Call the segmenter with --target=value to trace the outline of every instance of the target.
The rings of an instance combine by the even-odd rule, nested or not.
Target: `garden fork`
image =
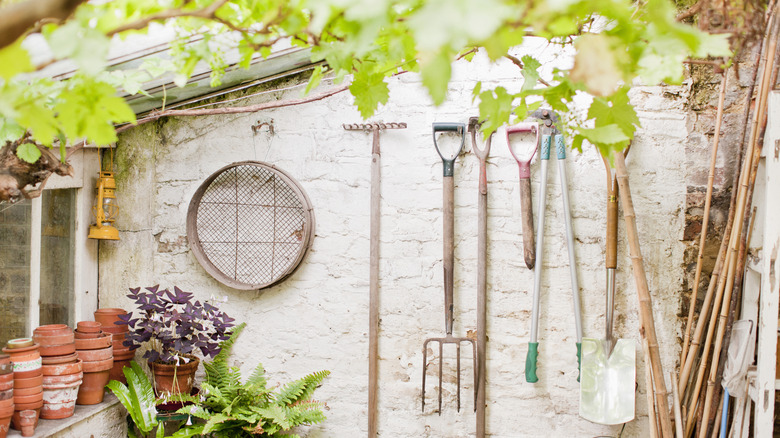
[[[444,250],[443,254],[445,305],[445,337],[429,338],[424,341],[423,348],[422,399],[422,408],[424,412],[427,363],[427,351],[429,343],[438,343],[439,347],[438,387],[438,412],[441,416],[442,399],[443,349],[444,344],[452,344],[456,345],[457,361],[456,365],[457,381],[457,410],[460,411],[460,370],[461,366],[460,353],[462,343],[470,343],[472,348],[472,356],[474,364],[474,378],[475,400],[477,387],[476,344],[474,340],[466,337],[453,337],[454,310],[453,295],[454,277],[453,272],[454,258],[454,163],[464,145],[466,128],[463,123],[433,123],[433,138],[436,149],[442,159],[443,165],[443,232]],[[436,139],[436,133],[441,132],[455,132],[461,136],[459,147],[450,154],[443,153]]]

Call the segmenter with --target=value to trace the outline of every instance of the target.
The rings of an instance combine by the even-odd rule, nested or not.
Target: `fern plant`
[[[249,377],[244,382],[238,368],[228,366],[228,359],[233,345],[246,325],[242,324],[234,329],[228,339],[222,342],[219,354],[210,362],[203,362],[207,377],[201,385],[201,399],[192,398],[194,405],[182,407],[178,412],[202,419],[206,423],[187,425],[171,436],[178,438],[184,438],[201,435],[218,438],[265,437],[276,437],[295,438],[299,435],[284,433],[297,426],[320,423],[326,419],[322,409],[324,403],[311,399],[315,390],[330,373],[329,371],[319,371],[287,384],[280,388],[269,388],[262,364],[258,364]]]
[[[124,367],[123,372],[126,378],[127,385],[112,379],[106,386],[112,391],[126,409],[133,423],[142,436],[151,436],[156,427],[155,437],[160,438],[164,437],[164,428],[158,426],[156,402],[152,386],[147,376],[136,362],[132,361],[129,367]],[[129,438],[136,438],[137,436],[133,428],[128,427],[128,434]]]

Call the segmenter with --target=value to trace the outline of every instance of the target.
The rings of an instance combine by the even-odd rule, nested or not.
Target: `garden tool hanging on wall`
[[[428,363],[427,350],[430,343],[438,343],[439,348],[438,367],[438,411],[440,416],[442,403],[443,345],[448,344],[454,344],[456,349],[457,397],[457,410],[460,411],[460,353],[462,343],[470,344],[472,349],[475,394],[477,389],[476,342],[468,337],[453,337],[454,307],[454,191],[454,164],[463,147],[466,133],[466,126],[462,123],[433,123],[433,138],[435,147],[443,162],[443,265],[445,317],[445,337],[429,338],[423,342],[422,407],[423,411],[425,406],[425,396],[426,374]],[[459,146],[446,150],[437,140],[437,132],[454,133],[460,136]],[[445,141],[446,145],[452,145],[453,141]]]
[[[605,340],[588,338],[582,339],[582,372],[580,394],[580,416],[594,423],[613,425],[629,422],[635,417],[636,345],[633,339],[623,339],[613,340],[613,318],[615,287],[615,277],[617,262],[618,184],[608,159],[602,156],[607,174],[607,192],[608,198],[606,215],[607,219],[605,263],[607,273],[606,280],[607,285],[605,335]]]
[[[541,277],[543,264],[543,253],[546,201],[547,170],[552,142],[554,139],[558,161],[558,171],[560,178],[571,279],[574,314],[575,318],[578,371],[580,366],[582,331],[579,292],[574,251],[574,242],[569,205],[568,186],[565,164],[566,153],[564,139],[557,127],[558,117],[555,113],[547,109],[534,111],[532,117],[540,120],[542,124],[542,138],[540,154],[541,164],[540,193],[538,206],[536,244],[536,260],[534,272],[534,286],[531,331],[525,369],[526,381],[532,383],[537,382],[538,332],[539,312],[541,288]]]
[[[532,199],[530,176],[530,166],[538,147],[540,134],[538,123],[519,123],[506,128],[506,137],[510,152],[518,164],[519,172],[521,203],[522,235],[524,250],[524,260],[528,269],[534,269],[535,265],[534,231],[533,224]],[[517,142],[513,144],[509,139],[512,134],[534,134],[533,142]]]

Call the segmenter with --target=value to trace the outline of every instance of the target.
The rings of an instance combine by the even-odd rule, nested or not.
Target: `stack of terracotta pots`
[[[113,366],[112,334],[102,332],[100,323],[91,321],[82,321],[77,324],[76,337],[76,353],[82,362],[83,372],[83,382],[79,390],[77,404],[82,405],[90,405],[102,402],[104,394],[104,388],[110,379],[109,373]]]
[[[13,387],[13,364],[10,360],[10,356],[6,354],[0,354],[0,438],[6,438],[14,410]]]
[[[112,334],[113,338],[113,344],[114,364],[110,372],[110,379],[119,381],[126,384],[126,380],[122,370],[126,366],[130,367],[130,362],[134,356],[135,350],[123,345],[129,330],[128,325],[119,319],[119,315],[126,315],[128,312],[120,308],[103,308],[98,310],[94,313],[95,321],[101,323],[103,332]]]
[[[13,394],[14,402],[14,413],[12,419],[12,426],[19,431],[21,427],[21,418],[19,412],[26,410],[33,410],[37,419],[43,405],[43,386],[42,363],[38,344],[34,342],[32,338],[20,338],[8,341],[7,347],[3,348],[3,352],[10,355],[10,359],[13,364],[14,374]]]
[[[82,381],[81,364],[76,354],[74,333],[71,328],[63,324],[51,324],[37,327],[33,333],[33,338],[40,346],[40,353],[42,358],[43,386],[43,397],[44,401],[40,416],[44,419],[61,419],[70,417],[74,414],[77,393]]]

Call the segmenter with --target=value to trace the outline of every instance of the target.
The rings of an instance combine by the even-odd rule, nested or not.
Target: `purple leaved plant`
[[[138,347],[149,342],[150,347],[143,356],[150,362],[163,362],[170,363],[189,360],[184,356],[193,355],[198,351],[205,357],[215,357],[220,351],[219,343],[229,338],[230,333],[229,329],[234,326],[234,319],[207,302],[192,301],[193,295],[174,286],[173,291],[161,289],[157,286],[144,288],[131,288],[128,297],[134,300],[136,307],[136,312],[120,315],[120,319],[128,324],[130,329],[124,342],[125,347]]]

